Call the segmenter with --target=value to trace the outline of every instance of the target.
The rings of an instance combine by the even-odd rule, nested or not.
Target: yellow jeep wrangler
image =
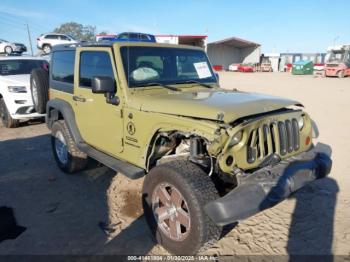
[[[330,173],[332,161],[327,146],[313,145],[312,138],[317,129],[315,124],[299,102],[267,95],[222,89],[204,50],[195,47],[150,43],[124,43],[88,43],[79,45],[55,46],[52,51],[49,79],[49,100],[46,105],[46,122],[52,133],[52,150],[58,166],[66,173],[73,173],[84,169],[90,157],[132,179],[137,179],[145,176],[142,199],[145,216],[155,236],[161,245],[174,254],[195,254],[207,248],[220,238],[223,226],[237,222],[275,205],[303,186]]]

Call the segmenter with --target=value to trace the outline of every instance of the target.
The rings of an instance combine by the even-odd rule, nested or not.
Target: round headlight
[[[240,131],[234,135],[231,140],[229,146],[231,147],[237,144],[241,141],[243,136],[243,132],[241,131]]]
[[[304,117],[302,116],[301,115],[298,119],[298,125],[300,130],[303,128],[304,124]]]

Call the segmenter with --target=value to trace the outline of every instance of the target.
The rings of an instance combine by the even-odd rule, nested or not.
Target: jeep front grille
[[[269,155],[276,153],[277,154],[283,156],[294,151],[298,151],[300,147],[300,138],[298,122],[295,118],[282,121],[274,122],[270,124],[263,124],[250,132],[247,147],[247,160],[249,164],[254,163],[258,159],[262,159]]]

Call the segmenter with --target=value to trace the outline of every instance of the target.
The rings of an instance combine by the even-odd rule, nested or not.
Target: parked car
[[[250,64],[231,64],[229,67],[229,71],[238,72],[254,72],[255,70],[255,69],[254,65]]]
[[[268,95],[221,89],[205,51],[201,48],[151,43],[109,43],[102,46],[94,42],[87,45],[54,47],[51,60],[49,98],[46,102],[46,123],[51,132],[51,144],[54,157],[59,168],[65,173],[74,173],[86,169],[90,157],[121,173],[132,180],[145,176],[142,192],[142,201],[145,217],[155,238],[171,253],[178,255],[192,255],[211,247],[223,234],[223,227],[245,219],[279,203],[294,192],[315,180],[327,176],[331,169],[330,148],[325,145],[313,145],[312,138],[316,136],[317,127],[298,101]],[[46,85],[42,93],[48,93]]]
[[[37,47],[38,49],[43,51],[45,54],[49,54],[51,51],[53,46],[60,44],[72,44],[77,43],[79,42],[72,37],[73,36],[63,34],[53,33],[47,33],[49,34],[44,34],[37,38]]]
[[[25,45],[21,43],[12,43],[8,41],[1,39],[0,40],[0,53],[12,54],[13,53],[22,54],[22,53],[27,51],[27,49]]]
[[[254,72],[255,70],[254,71],[254,66],[250,64],[241,64],[238,69],[239,72]]]
[[[20,56],[22,57],[7,56],[9,57],[0,57],[0,119],[4,127],[11,128],[18,126],[20,120],[24,120],[36,118],[45,116],[36,112],[32,99],[32,93],[30,87],[30,75],[33,69],[37,69],[38,68],[47,72],[48,66],[48,62],[42,58]]]
[[[236,72],[238,72],[240,66],[241,65],[236,63],[234,64],[229,65],[229,71]]]
[[[101,35],[97,36],[97,41],[100,42],[106,41],[115,42],[156,42],[155,36],[150,34],[141,33],[129,32],[124,32],[115,36],[111,35],[107,35],[105,36]]]

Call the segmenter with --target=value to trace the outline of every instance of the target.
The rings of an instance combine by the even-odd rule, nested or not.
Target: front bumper
[[[320,143],[308,151],[283,161],[273,166],[268,166],[251,173],[244,173],[239,176],[238,186],[223,197],[208,203],[204,208],[205,212],[215,224],[222,226],[242,220],[277,204],[289,196],[294,192],[313,181],[324,177],[329,174],[332,166],[331,154],[331,150],[329,146]]]
[[[337,76],[338,72],[342,70],[342,69],[337,68],[333,68],[331,69],[326,69],[325,72],[326,76]]]
[[[40,118],[45,116],[45,114],[40,114],[35,111],[34,107],[30,93],[11,93],[10,95],[4,96],[6,106],[9,111],[12,118],[15,119],[21,119],[26,120],[24,119]],[[27,86],[27,90],[29,89]]]
[[[27,50],[28,49],[24,46],[16,46],[13,48],[13,52],[18,53],[26,52]]]

